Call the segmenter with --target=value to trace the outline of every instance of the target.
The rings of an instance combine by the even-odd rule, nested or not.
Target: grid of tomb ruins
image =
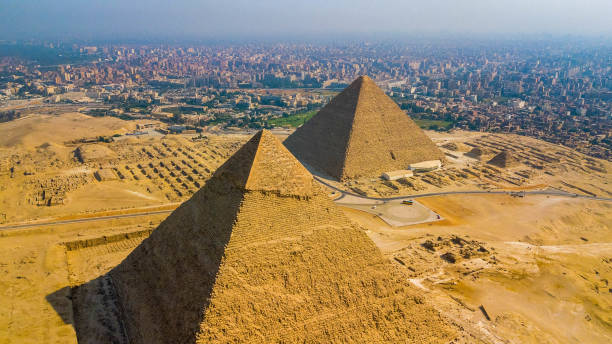
[[[345,182],[343,187],[364,196],[384,197],[453,190],[523,189],[553,187],[560,190],[592,196],[601,196],[608,197],[612,195],[612,191],[601,187],[609,176],[609,170],[604,162],[560,146],[514,135],[500,135],[490,134],[465,141],[461,144],[466,148],[458,150],[452,145],[439,144],[446,156],[445,166],[441,170],[420,173],[416,173],[411,177],[407,177],[392,181],[375,178],[363,178]],[[510,152],[519,164],[502,168],[487,162],[501,152]],[[585,173],[595,180],[578,186],[571,177],[571,173]],[[469,154],[469,149],[478,148],[484,153],[477,158]]]
[[[94,159],[83,159],[76,154],[77,147],[69,160],[62,160],[44,151],[37,151],[3,157],[0,178],[8,183],[14,178],[24,178],[22,184],[29,204],[37,206],[53,206],[63,204],[67,194],[89,183],[102,183],[114,180],[142,185],[150,193],[160,195],[169,202],[177,202],[185,200],[201,187],[211,175],[248,137],[236,136],[213,136],[195,141],[184,139],[169,138],[98,143],[113,152],[113,156]],[[384,197],[453,190],[522,189],[552,187],[574,193],[610,197],[612,193],[603,182],[610,176],[605,163],[563,147],[519,136],[488,134],[460,142],[461,148],[439,140],[438,144],[446,156],[444,167],[440,170],[420,173],[390,182],[377,177],[348,180],[339,186],[356,193],[369,196]],[[503,168],[487,163],[494,155],[508,151],[519,164]],[[570,177],[572,173],[588,174],[592,180],[579,185]],[[478,156],[469,153],[476,147],[482,154]]]
[[[19,186],[26,196],[27,204],[37,206],[54,206],[64,204],[68,194],[90,183],[101,183],[114,180],[143,185],[149,193],[162,194],[170,203],[185,200],[201,187],[212,174],[247,138],[238,136],[229,138],[209,138],[193,141],[187,140],[163,139],[140,140],[133,142],[120,141],[107,143],[96,143],[91,146],[103,145],[108,151],[113,152],[112,156],[103,156],[92,158],[83,158],[78,147],[70,154],[69,159],[62,159],[55,155],[40,151],[27,152],[20,154],[14,154],[3,157],[0,173],[0,181]]]

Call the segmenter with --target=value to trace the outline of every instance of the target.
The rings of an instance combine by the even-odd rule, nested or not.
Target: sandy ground
[[[13,121],[0,124],[0,130],[3,134],[0,138],[0,146],[7,147],[22,146],[27,148],[41,145],[48,142],[53,142],[61,144],[62,142],[77,139],[84,137],[91,137],[97,135],[112,135],[116,133],[121,133],[135,128],[136,122],[128,122],[114,118],[108,117],[92,117],[78,113],[69,113],[58,116],[41,115],[30,116],[25,119],[17,121]]]
[[[607,343],[612,339],[612,292],[608,283],[612,275],[612,238],[609,233],[612,228],[612,203],[537,196],[518,199],[509,196],[479,195],[475,196],[450,196],[421,199],[422,202],[445,217],[445,221],[398,228],[389,226],[379,219],[355,210],[346,210],[350,217],[368,229],[368,234],[389,257],[406,269],[407,281],[420,288],[442,311],[460,318],[468,332],[475,333],[491,342],[534,343]],[[450,251],[457,260],[453,263],[447,261],[443,256]],[[481,304],[491,320],[487,320],[480,308]],[[426,248],[428,239],[435,247],[431,250]],[[462,240],[478,242],[472,245]],[[469,251],[470,245],[475,246],[475,250]],[[455,236],[462,239],[453,242]]]
[[[612,204],[587,200],[534,196],[519,199],[501,195],[427,197],[419,201],[445,217],[443,221],[402,227],[391,227],[376,215],[349,208],[343,208],[352,220],[361,225],[386,256],[406,272],[406,282],[420,288],[427,301],[460,323],[472,337],[491,343],[607,343],[612,336],[610,313],[612,301],[607,283],[612,277],[612,242],[609,234],[612,221]],[[0,298],[0,343],[66,343],[75,342],[68,288],[99,277],[116,265],[140,242],[141,238],[123,238],[113,242],[95,242],[119,233],[131,233],[154,228],[164,216],[149,217],[1,232],[0,250],[7,253],[0,258],[0,286],[7,291]],[[449,252],[454,254],[456,261],[452,263],[440,257]],[[487,320],[480,308],[481,304],[491,320]],[[433,242],[433,250],[427,249],[427,241]],[[65,243],[75,246],[67,249]]]
[[[158,224],[164,216],[152,216],[145,219],[139,218],[46,227],[42,229],[29,229],[0,232],[0,290],[4,290],[0,295],[0,343],[76,343],[76,337],[72,322],[72,306],[69,297],[70,293],[69,288],[82,280],[89,280],[107,271],[110,265],[116,265],[138,242],[124,242],[68,251],[63,243],[79,241],[152,228]],[[90,264],[89,257],[93,257],[98,261]]]
[[[0,124],[0,224],[112,210],[128,209],[183,201],[200,188],[212,173],[246,137],[235,135],[199,140],[175,135],[171,136],[129,137],[116,142],[73,143],[67,141],[122,132],[135,126],[137,122],[125,121],[113,118],[95,118],[79,114],[65,114],[60,116],[34,115],[26,119]]]
[[[591,200],[540,196],[516,198],[505,195],[454,195],[450,196],[420,198],[412,208],[395,204],[366,203],[346,197],[341,200],[354,208],[342,207],[353,221],[361,225],[381,250],[405,274],[406,282],[420,289],[428,302],[460,323],[470,337],[492,343],[607,343],[612,341],[612,292],[608,284],[612,279],[612,203]],[[0,224],[37,219],[87,216],[100,211],[120,212],[141,207],[153,207],[180,202],[189,197],[246,137],[238,135],[225,135],[202,143],[180,138],[131,138],[104,146],[117,154],[112,159],[81,163],[74,157],[74,148],[61,143],[87,136],[106,135],[129,128],[124,121],[70,114],[62,116],[35,115],[18,121],[0,124]],[[69,288],[100,276],[118,264],[142,238],[122,235],[153,229],[165,215],[7,231],[0,231],[0,313],[0,343],[76,343]],[[546,165],[540,170],[523,165],[497,172],[462,155],[469,146],[459,146],[463,151],[444,150],[459,157],[446,162],[448,170],[429,173],[404,182],[385,183],[377,178],[333,184],[350,191],[361,190],[376,196],[392,196],[430,191],[497,188],[518,189],[553,187],[568,191],[610,197],[612,192],[610,164],[582,156],[569,150],[542,144],[557,161]],[[501,135],[492,137],[479,133],[429,133],[438,144],[465,142],[483,146],[521,144],[525,162],[538,163],[538,141]],[[390,225],[373,212],[372,205],[398,220],[417,222],[439,213],[440,221],[401,226]],[[42,206],[31,203],[42,190],[65,197],[61,205]],[[99,181],[92,175],[101,168],[112,168],[118,179]],[[528,169],[529,177],[520,182],[517,173]],[[461,176],[461,171],[469,165],[474,175]]]

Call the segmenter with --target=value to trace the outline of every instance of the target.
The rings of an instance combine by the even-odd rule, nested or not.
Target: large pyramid
[[[298,159],[331,176],[340,179],[379,175],[383,172],[407,168],[409,164],[430,160],[443,159],[443,154],[437,147],[409,117],[367,76],[361,76],[332,100],[312,118],[286,139],[284,144]]]
[[[125,327],[131,343],[237,343],[356,342],[361,343],[398,342],[450,342],[456,329],[445,323],[438,312],[426,305],[402,280],[362,230],[354,226],[332,202],[304,167],[269,132],[263,131],[257,134],[221,167],[203,188],[174,212],[110,274],[121,305]]]

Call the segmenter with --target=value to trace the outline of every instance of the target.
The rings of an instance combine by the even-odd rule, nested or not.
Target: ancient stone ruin
[[[513,156],[513,154],[508,151],[502,151],[486,163],[502,168],[507,168],[516,166],[520,164],[518,160]]]
[[[366,343],[391,342],[449,343],[454,337],[455,329],[410,289],[364,232],[350,222],[321,189],[310,174],[271,133],[262,130],[219,168],[205,186],[174,212],[118,266],[110,272],[121,310],[122,323],[130,343],[344,342]]]
[[[444,155],[436,146],[396,103],[390,98],[367,76],[361,76],[332,100],[312,118],[286,139],[284,143],[289,150],[302,161],[331,176],[340,179],[348,179],[364,176],[378,176],[383,172],[404,169],[410,164],[424,161],[442,159]]]

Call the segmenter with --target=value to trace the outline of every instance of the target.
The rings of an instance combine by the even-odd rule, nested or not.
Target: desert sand
[[[104,126],[99,131],[85,130],[74,136],[71,130],[38,139],[29,118],[0,126],[0,229],[0,288],[6,291],[0,295],[0,343],[77,343],[73,307],[73,288],[100,278],[117,266],[167,217],[167,213],[151,215],[140,209],[172,209],[202,187],[217,168],[249,138],[237,135],[215,136],[199,141],[174,136],[135,139],[93,144],[105,148],[84,150],[93,153],[92,161],[81,161],[75,153],[79,146],[67,142],[97,135],[110,135],[131,125],[122,121]],[[354,225],[362,227],[409,289],[418,295],[423,302],[459,326],[458,341],[496,343],[609,343],[612,339],[612,293],[608,284],[612,276],[612,202],[568,197],[528,195],[524,197],[483,195],[450,195],[420,198],[418,202],[441,216],[442,220],[407,226],[391,226],[374,214],[345,207],[341,208]],[[448,190],[520,190],[557,189],[586,196],[611,197],[610,163],[582,155],[567,148],[513,135],[460,132],[428,134],[446,155],[444,169],[417,175],[409,179],[389,183],[377,178],[350,180],[333,184],[339,188],[376,197],[397,196]],[[6,230],[2,228],[15,223],[96,217],[101,214],[118,214],[132,211],[143,214],[136,217]],[[489,159],[505,150],[511,150],[519,165],[504,167],[487,164]],[[474,147],[486,148],[493,155],[482,161],[463,155]],[[42,117],[44,125],[65,125],[69,120],[61,116]],[[108,168],[116,178],[97,180],[95,173]],[[95,342],[97,338],[79,338],[79,342]],[[111,334],[122,339],[120,328]],[[96,157],[96,152],[114,152]]]

